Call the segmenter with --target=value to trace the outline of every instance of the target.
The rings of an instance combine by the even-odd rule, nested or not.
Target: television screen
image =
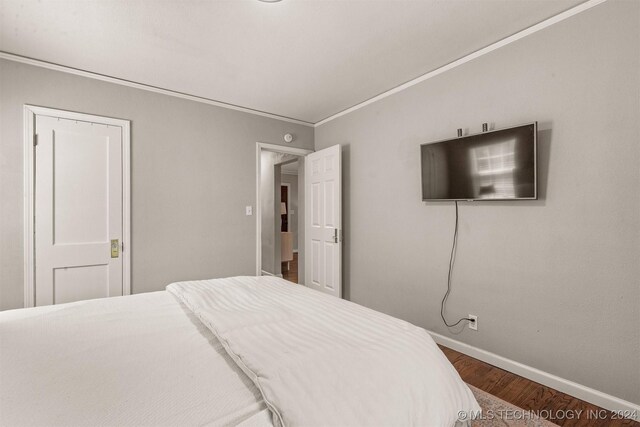
[[[537,123],[525,125],[421,145],[422,201],[453,200],[498,200],[537,199],[536,164],[536,145]]]

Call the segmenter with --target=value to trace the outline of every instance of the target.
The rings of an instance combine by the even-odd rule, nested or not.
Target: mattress
[[[87,426],[236,425],[257,426],[270,425],[270,417],[258,389],[230,358],[212,333],[170,294],[164,291],[151,293],[0,312],[0,426]]]

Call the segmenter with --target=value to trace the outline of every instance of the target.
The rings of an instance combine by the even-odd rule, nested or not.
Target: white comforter
[[[460,411],[478,411],[479,407],[471,392],[425,330],[367,308],[271,277],[238,277],[234,278],[172,284],[166,289],[177,296],[218,338],[229,354],[258,387],[267,405],[275,413],[275,419],[285,426],[307,425],[312,426],[389,425],[454,426]]]
[[[211,332],[205,327],[168,292],[157,292],[130,296],[110,298],[43,307],[0,312],[0,426],[155,426],[234,425],[245,422],[249,425],[269,420],[259,391],[234,363]]]

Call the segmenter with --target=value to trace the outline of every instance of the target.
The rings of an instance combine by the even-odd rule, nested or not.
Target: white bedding
[[[402,425],[453,426],[458,410],[478,410],[474,397],[425,330],[388,316],[275,278],[239,277],[235,278],[173,284],[168,291],[95,300],[37,308],[0,312],[0,426],[141,426],[240,425],[244,427],[270,426],[272,420],[285,426],[310,425]]]
[[[168,286],[167,290],[175,295],[215,334],[231,356],[260,389],[265,402],[275,415],[274,419],[286,426],[387,426],[398,425],[453,426],[457,421],[459,411],[476,411],[480,409],[471,392],[425,330],[408,323],[344,300],[338,299],[274,277],[237,277],[225,279],[178,283]]]
[[[111,298],[29,309],[0,312],[0,426],[86,426],[233,425],[245,422],[247,426],[263,425],[269,418],[259,391],[226,353],[216,338],[168,292],[157,292],[123,297]]]

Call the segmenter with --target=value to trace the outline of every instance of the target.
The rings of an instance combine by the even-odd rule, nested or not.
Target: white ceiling
[[[11,53],[210,99],[313,123],[339,112],[583,2],[579,0],[284,0],[278,3],[266,3],[255,0],[90,0],[0,0],[0,50]]]

